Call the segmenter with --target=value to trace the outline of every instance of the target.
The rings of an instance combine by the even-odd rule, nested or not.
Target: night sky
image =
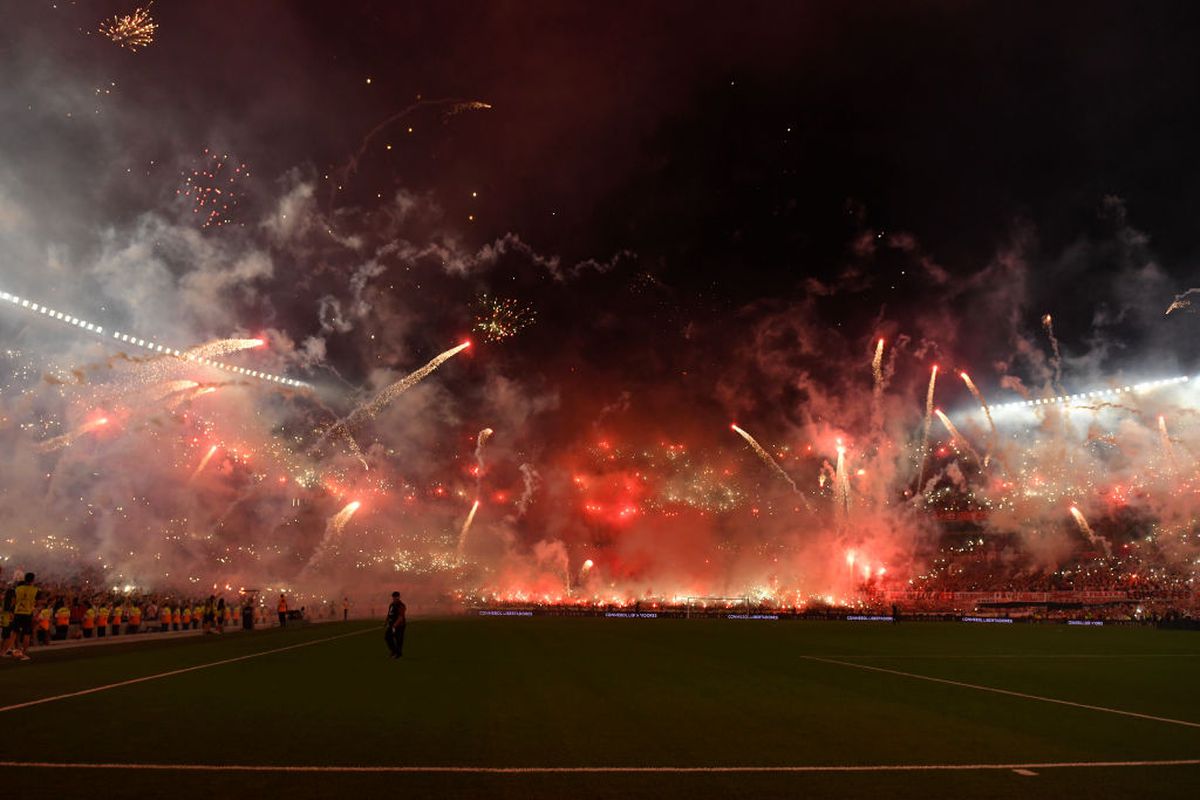
[[[0,267],[4,288],[105,323],[183,345],[226,335],[267,333],[272,351],[260,365],[314,383],[325,424],[467,335],[477,346],[437,372],[438,386],[364,436],[363,448],[378,442],[416,484],[460,473],[476,430],[495,423],[512,494],[520,494],[519,463],[537,463],[547,488],[609,433],[628,441],[679,440],[753,468],[727,424],[733,419],[793,448],[839,430],[870,428],[871,351],[880,336],[888,340],[889,430],[906,439],[919,429],[927,371],[934,362],[969,371],[994,402],[1053,392],[1052,352],[1040,320],[1052,313],[1067,392],[1194,371],[1199,327],[1191,308],[1164,316],[1174,296],[1197,285],[1195,220],[1200,201],[1200,76],[1195,49],[1200,13],[1196,3],[753,2],[155,3],[155,42],[133,53],[96,32],[100,22],[133,6],[8,0],[0,42]],[[228,224],[201,230],[180,185],[208,148],[248,167]],[[503,342],[487,343],[471,330],[481,295],[512,299],[536,314],[531,325]],[[69,362],[96,358],[21,318],[0,317],[4,341]],[[289,398],[272,407],[271,431],[308,436],[320,416]],[[577,560],[566,520],[536,523],[562,537]],[[950,408],[972,404],[959,385],[938,401]]]

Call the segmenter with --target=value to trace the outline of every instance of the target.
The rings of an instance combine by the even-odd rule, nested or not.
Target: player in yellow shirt
[[[2,649],[6,654],[11,650],[12,657],[22,660],[30,660],[26,652],[31,642],[33,627],[33,615],[35,611],[38,591],[34,584],[35,574],[30,572],[25,574],[24,579],[15,589],[12,611],[11,629]]]

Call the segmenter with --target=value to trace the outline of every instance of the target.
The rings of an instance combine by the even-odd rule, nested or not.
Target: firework
[[[1158,426],[1160,441],[1165,459],[1169,470],[1173,471],[1175,466],[1175,456],[1173,446],[1168,431],[1164,415],[1158,415]]]
[[[1175,311],[1188,308],[1192,305],[1191,295],[1200,293],[1200,288],[1191,288],[1176,296],[1166,310],[1164,315],[1168,315]]]
[[[79,437],[103,427],[110,421],[105,417],[100,417],[84,424],[67,433],[39,443],[37,448],[40,453],[52,452],[67,447]]]
[[[327,520],[326,529],[321,541],[315,550],[301,574],[305,577],[309,570],[321,562],[324,558],[327,550],[342,533],[353,515],[361,506],[361,502],[356,500],[348,503],[338,512]]]
[[[849,482],[846,470],[845,459],[846,449],[839,439],[837,445],[837,457],[834,481],[834,498],[837,511],[849,515],[850,499]]]
[[[203,471],[217,451],[219,449],[217,445],[212,445],[205,455],[204,455],[199,464],[189,478],[189,482],[194,481],[197,476]]]
[[[487,342],[499,342],[512,337],[535,321],[536,313],[530,306],[512,298],[498,298],[483,294],[476,301],[476,311],[473,329],[481,334]]]
[[[884,387],[884,378],[882,366],[885,340],[881,337],[877,342],[872,361],[873,386],[872,401],[872,423],[877,432],[881,429],[883,420],[882,405],[882,399]]]
[[[202,153],[203,162],[201,166],[184,175],[184,182],[176,195],[191,199],[193,213],[200,221],[200,228],[220,227],[232,221],[232,216],[240,197],[237,182],[250,174],[245,163],[230,167],[229,156],[212,154],[207,148]]]
[[[157,26],[150,13],[151,3],[144,7],[136,8],[132,14],[121,16],[113,16],[111,20],[100,23],[98,31],[119,46],[135,52],[140,48],[152,44]]]
[[[777,476],[786,481],[793,491],[800,495],[806,506],[811,510],[811,506],[807,498],[794,481],[759,443],[755,440],[753,436],[736,424],[731,424],[731,429],[743,438],[757,455]]]
[[[1079,529],[1094,546],[1098,546],[1102,548],[1107,556],[1111,556],[1111,546],[1107,539],[1094,533],[1080,509],[1073,505],[1069,510]]]
[[[932,368],[926,396],[921,444],[919,474],[917,486],[917,492],[919,496],[924,496],[924,481],[925,463],[928,452],[928,443],[932,420],[934,399],[938,368],[936,364]]]
[[[472,100],[473,101],[458,102],[453,104],[443,115],[443,120],[445,120],[465,112],[469,111],[488,110],[492,109],[492,105],[482,101]]]
[[[443,352],[432,359],[422,367],[396,382],[388,386],[364,407],[366,416],[373,417],[398,397],[419,383],[445,362],[472,345],[469,341],[465,341]]]
[[[485,467],[483,454],[484,448],[487,442],[494,433],[493,429],[489,428],[484,428],[478,432],[476,440],[476,445],[474,453],[476,461],[476,490],[478,494],[481,487]]]
[[[1054,332],[1052,316],[1048,313],[1042,317],[1042,324],[1050,343],[1052,351],[1052,366],[1054,370],[1054,384],[1060,393],[1062,392],[1061,384],[1062,378],[1062,362],[1060,349],[1058,340]]]
[[[960,376],[969,390],[980,406],[985,416],[990,428],[992,435],[996,437],[996,428],[989,407],[981,393],[968,374],[964,370]]]
[[[309,452],[314,452],[324,445],[332,435],[337,435],[350,443],[351,450],[363,461],[361,451],[351,435],[353,429],[367,419],[373,418],[398,397],[419,383],[446,361],[470,346],[470,342],[466,341],[436,356],[422,367],[390,385],[377,394],[375,398],[353,410],[348,416],[335,422],[326,429]]]
[[[194,346],[186,350],[183,357],[192,359],[205,358],[214,358],[223,356],[243,350],[261,347],[265,344],[263,339],[255,338],[251,339],[231,338],[229,339],[221,339]]]
[[[473,503],[465,520],[460,530],[458,542],[458,553],[461,554],[465,545],[467,535],[472,524],[481,501],[477,498]]]
[[[468,110],[483,109],[490,109],[491,105],[481,101],[458,98],[443,98],[434,100],[419,100],[409,105],[380,122],[365,135],[359,147],[344,164],[331,170],[330,181],[330,206],[337,192],[346,188],[349,184],[350,180],[358,171],[359,163],[366,153],[372,140],[390,126],[426,107],[438,107],[449,108],[450,112],[443,119],[453,116]]]
[[[934,413],[938,418],[951,436],[953,443],[960,449],[964,451],[981,466],[983,462],[979,455],[970,444],[962,435],[946,415],[939,409],[934,408]]]
[[[0,301],[49,318],[58,320],[87,332],[125,344],[129,344],[156,354],[176,357],[193,363],[263,380],[299,388],[312,388],[307,384],[293,379],[228,364],[203,356],[191,356],[185,352],[157,342],[117,331],[112,331],[107,334],[102,326],[4,291],[0,291]]]

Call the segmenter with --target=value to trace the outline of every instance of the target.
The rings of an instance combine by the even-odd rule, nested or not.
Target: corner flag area
[[[210,637],[143,639],[119,644],[38,650],[30,663],[0,662],[0,770],[7,791],[21,797],[369,797],[373,796],[559,798],[824,797],[1192,797],[1200,786],[1200,638],[1193,632],[1120,627],[726,620],[464,617],[411,620],[402,661],[389,659],[380,623],[331,623]]]

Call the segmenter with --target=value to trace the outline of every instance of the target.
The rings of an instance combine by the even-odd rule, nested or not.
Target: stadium
[[[1200,782],[1200,358],[1192,231],[1196,13],[1184,4],[1061,6],[868,2],[854,6],[501,2],[308,5],[258,0],[221,15],[193,2],[111,8],[31,2],[14,9],[0,53],[0,113],[0,720],[7,723],[0,768],[19,797],[321,796],[395,791],[442,797],[912,797],[1191,796]]]

